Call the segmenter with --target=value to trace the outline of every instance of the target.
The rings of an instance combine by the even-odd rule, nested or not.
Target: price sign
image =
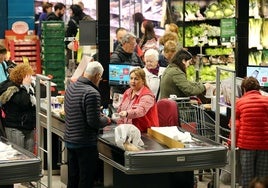
[[[236,20],[233,18],[229,18],[227,19],[221,19],[221,21],[220,25],[221,31],[220,35],[221,37],[221,41],[224,43],[230,42],[233,43],[235,42],[236,34]]]

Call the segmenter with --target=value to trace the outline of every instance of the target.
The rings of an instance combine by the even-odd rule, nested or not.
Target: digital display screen
[[[132,69],[137,68],[136,66],[132,66],[127,64],[109,64],[109,84],[112,85],[128,85],[130,79],[129,74]]]
[[[268,66],[247,66],[247,77],[250,77],[251,76],[255,78],[259,81],[261,87],[268,87]]]

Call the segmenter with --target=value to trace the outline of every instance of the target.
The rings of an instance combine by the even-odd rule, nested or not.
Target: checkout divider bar
[[[40,188],[41,184],[44,186],[50,188],[52,187],[52,142],[51,123],[52,119],[51,114],[51,89],[50,91],[51,85],[51,79],[48,77],[37,73],[36,78],[36,124],[37,144],[37,150],[38,158],[39,156],[43,162],[44,160],[44,152],[48,153],[47,154],[47,183],[46,185],[42,183],[41,182],[41,180],[37,183],[37,187]],[[46,113],[45,117],[46,121],[47,137],[47,149],[44,148],[44,141],[43,136],[44,132],[42,127],[41,126],[41,120],[40,115],[44,116],[41,113],[41,84],[45,85],[46,89],[46,98],[47,102],[46,107]],[[44,169],[44,163],[42,163],[42,169]]]

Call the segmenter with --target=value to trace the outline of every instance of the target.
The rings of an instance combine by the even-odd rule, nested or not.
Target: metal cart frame
[[[238,183],[236,181],[236,146],[235,139],[236,141],[235,124],[235,109],[236,87],[236,74],[234,70],[231,70],[220,67],[217,67],[216,86],[216,103],[215,120],[212,119],[204,110],[200,105],[191,102],[190,97],[182,98],[177,98],[175,99],[178,104],[179,115],[179,119],[181,127],[185,130],[191,132],[191,133],[200,135],[216,142],[222,144],[223,141],[230,141],[228,137],[221,135],[221,131],[231,134],[230,161],[231,171],[231,186],[233,188],[238,187]],[[231,93],[230,104],[228,105],[220,101],[221,93],[221,81],[220,76],[223,71],[231,73],[231,82],[232,80],[231,89]],[[220,123],[220,106],[224,106],[231,109],[231,128],[232,129],[228,130],[222,127]],[[216,168],[214,176],[215,176],[214,181],[214,185],[219,188],[220,181],[219,176],[220,178],[220,169]]]
[[[36,123],[37,143],[37,154],[41,159],[43,162],[44,158],[44,153],[48,154],[47,155],[47,184],[41,183],[41,179],[37,184],[37,187],[40,188],[41,184],[46,187],[51,188],[52,186],[52,139],[51,124],[52,120],[51,111],[51,90],[50,92],[51,85],[51,81],[49,77],[43,75],[37,74],[36,77]],[[46,96],[47,104],[45,115],[41,113],[41,86],[40,84],[41,80],[45,82],[46,90]],[[47,130],[47,148],[44,148],[44,140],[43,138],[44,130],[41,126],[45,126]],[[41,125],[41,116],[42,116],[47,120],[45,125]],[[42,162],[42,170],[44,166]]]

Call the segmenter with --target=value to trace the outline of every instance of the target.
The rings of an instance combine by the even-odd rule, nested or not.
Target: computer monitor
[[[129,81],[130,79],[129,74],[132,69],[137,68],[137,66],[133,66],[129,64],[121,63],[110,63],[109,66],[109,84],[115,86],[125,86],[129,85]]]
[[[253,76],[255,78],[259,81],[261,87],[263,88],[267,88],[268,86],[268,66],[247,66],[247,77]]]

